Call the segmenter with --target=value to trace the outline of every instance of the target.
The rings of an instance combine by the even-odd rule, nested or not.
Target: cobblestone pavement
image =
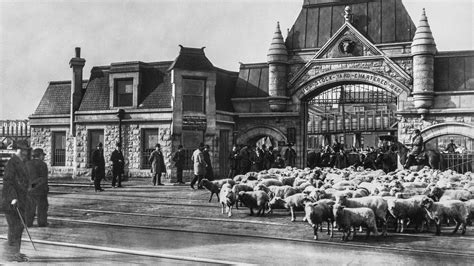
[[[465,236],[450,234],[448,227],[439,238],[428,232],[416,234],[409,231],[405,234],[390,233],[388,237],[370,237],[367,241],[361,233],[352,241],[344,242],[340,240],[341,233],[335,232],[335,239],[329,240],[325,233],[321,233],[319,242],[312,240],[312,229],[301,221],[303,214],[297,212],[297,222],[292,223],[287,211],[281,210],[264,217],[251,217],[247,208],[236,209],[231,219],[221,213],[216,199],[208,203],[209,192],[202,190],[192,190],[187,186],[150,187],[148,180],[139,179],[124,183],[125,188],[115,189],[105,186],[106,192],[95,193],[92,186],[84,179],[77,184],[62,180],[58,183],[51,183],[49,228],[34,227],[30,229],[39,251],[35,252],[25,237],[21,251],[30,256],[32,262],[40,264],[136,264],[235,264],[239,263],[277,265],[297,265],[321,263],[330,265],[380,263],[385,265],[452,264],[469,264],[474,258],[474,230],[470,226]],[[0,220],[0,243],[5,244],[6,222],[3,216]]]

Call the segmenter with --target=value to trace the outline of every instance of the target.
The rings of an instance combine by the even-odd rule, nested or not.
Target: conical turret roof
[[[267,61],[270,63],[275,62],[286,63],[288,59],[288,54],[286,46],[281,32],[279,22],[277,22],[277,26],[274,33],[273,37],[267,56]]]
[[[425,10],[424,8],[421,17],[413,39],[411,52],[413,55],[418,54],[436,54],[437,50],[435,41],[430,28],[426,14]]]

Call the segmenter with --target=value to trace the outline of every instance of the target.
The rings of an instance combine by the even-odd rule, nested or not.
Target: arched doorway
[[[409,87],[397,79],[397,75],[385,75],[360,69],[340,69],[315,76],[291,91],[292,101],[300,101],[300,112],[304,121],[301,128],[304,149],[301,155],[305,162],[309,150],[314,150],[337,140],[344,143],[346,149],[354,147],[359,149],[378,146],[378,135],[396,135],[398,130],[397,120],[395,118],[395,111],[404,109],[403,104],[407,101],[410,91]]]
[[[242,135],[238,136],[237,141],[238,144],[245,144],[256,145],[260,147],[264,144],[268,147],[273,146],[277,150],[281,149],[282,144],[287,142],[286,135],[280,130],[276,128],[264,126],[259,126],[246,130]]]
[[[422,131],[422,135],[425,141],[425,149],[429,149],[438,150],[441,154],[443,158],[442,163],[442,169],[450,169],[459,173],[463,173],[474,170],[474,127],[470,125],[462,123],[442,123],[427,128]]]

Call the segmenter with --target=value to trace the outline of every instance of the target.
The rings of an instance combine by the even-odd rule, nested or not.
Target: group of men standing
[[[42,149],[34,149],[31,153],[33,159],[29,159],[30,150],[27,144],[21,142],[12,147],[17,151],[6,164],[3,181],[2,204],[8,226],[8,236],[7,244],[3,253],[7,261],[23,262],[28,261],[28,257],[20,252],[22,234],[25,226],[29,227],[33,226],[34,216],[38,216],[37,222],[39,227],[44,227],[48,226],[47,219],[48,201],[47,197],[49,189],[48,186],[48,169],[44,159],[45,154]]]
[[[292,143],[288,143],[288,147],[285,151],[283,156],[271,146],[267,149],[266,145],[262,145],[261,147],[249,145],[245,145],[241,147],[234,145],[229,156],[230,164],[230,170],[227,178],[232,178],[236,175],[241,174],[245,174],[252,171],[257,172],[270,169],[271,168],[283,168],[287,166],[295,167],[297,155]]]
[[[103,144],[99,142],[96,148],[92,153],[91,160],[92,167],[91,178],[94,182],[94,187],[96,192],[101,192],[105,190],[101,186],[101,182],[105,177],[105,164]],[[110,159],[112,163],[112,188],[122,187],[122,176],[124,172],[124,158],[122,150],[122,146],[120,142],[116,143],[116,149],[112,153]]]

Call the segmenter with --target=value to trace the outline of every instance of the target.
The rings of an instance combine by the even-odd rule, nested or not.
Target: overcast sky
[[[68,64],[76,46],[82,47],[82,57],[86,59],[84,78],[88,78],[92,66],[124,61],[157,61],[174,60],[179,50],[178,45],[197,47],[205,46],[207,56],[216,66],[230,70],[238,71],[239,63],[264,62],[276,22],[280,21],[282,29],[290,28],[299,13],[303,0],[158,0],[120,1],[116,0],[44,1],[0,0],[0,119],[23,119],[34,112],[50,80],[71,80],[71,71]],[[439,50],[474,50],[473,26],[474,0],[403,0],[411,17],[417,25],[423,7],[426,8],[430,24]]]

